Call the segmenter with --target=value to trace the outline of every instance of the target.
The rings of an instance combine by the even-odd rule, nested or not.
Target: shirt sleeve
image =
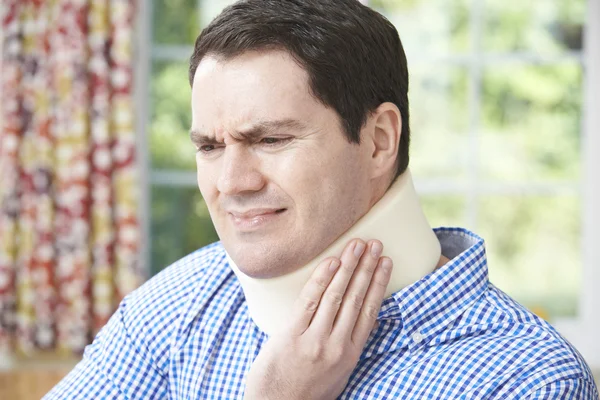
[[[106,325],[98,334],[91,345],[86,347],[82,361],[42,399],[45,400],[98,399],[113,399],[126,400],[164,398],[168,398],[168,379],[154,364],[143,343],[143,338],[138,336],[132,337],[128,328],[126,308],[126,297]]]
[[[594,383],[584,379],[568,379],[554,382],[537,389],[529,398],[531,400],[560,400],[599,400],[599,397],[596,385]]]

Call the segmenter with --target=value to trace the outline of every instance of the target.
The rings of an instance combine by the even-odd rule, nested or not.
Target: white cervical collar
[[[227,253],[228,260],[242,287],[247,301],[251,317],[260,329],[270,335],[282,329],[290,316],[295,301],[303,287],[320,261],[330,256],[339,257],[348,241],[353,238],[360,238],[364,240],[377,239],[383,243],[384,248],[383,255],[390,257],[395,264],[386,293],[386,297],[417,281],[435,269],[440,258],[441,252],[440,244],[423,213],[412,180],[410,171],[406,170],[388,190],[382,198],[353,226],[344,233],[330,246],[306,265],[286,275],[274,278],[260,279],[250,277],[241,272]]]

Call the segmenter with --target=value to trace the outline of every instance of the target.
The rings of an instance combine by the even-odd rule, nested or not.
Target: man
[[[323,258],[311,274],[281,330],[265,332],[256,323],[248,304],[252,289],[243,279],[276,282],[301,270],[374,208],[393,183],[407,176],[409,135],[408,76],[405,56],[397,32],[387,20],[355,0],[247,0],[226,9],[199,35],[190,64],[192,91],[192,140],[197,150],[198,184],[221,240],[183,258],[125,298],[111,320],[86,349],[83,361],[45,398],[52,399],[91,398],[139,399],[158,398],[334,399],[367,398],[598,399],[598,392],[584,359],[553,328],[527,311],[488,282],[483,240],[463,229],[437,229],[442,255],[421,275],[384,300],[384,294],[393,272],[415,268],[384,257],[380,238],[352,238],[339,256]],[[408,235],[392,245],[407,251],[420,244]],[[279,293],[266,293],[277,304]],[[409,224],[394,229],[411,232]]]

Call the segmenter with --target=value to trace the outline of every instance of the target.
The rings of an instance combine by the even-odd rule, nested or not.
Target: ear
[[[369,117],[369,122],[365,125],[370,128],[366,136],[371,142],[369,147],[372,149],[371,158],[371,179],[374,179],[391,174],[395,174],[398,150],[402,126],[401,114],[397,106],[389,102],[381,104]]]

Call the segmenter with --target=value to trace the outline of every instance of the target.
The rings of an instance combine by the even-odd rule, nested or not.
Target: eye
[[[266,137],[262,139],[261,138],[260,143],[269,146],[274,146],[282,144],[292,139],[290,138],[280,138],[270,137]]]
[[[206,153],[204,154],[209,153],[215,149],[215,145],[203,145],[198,148],[197,147],[197,152]]]

